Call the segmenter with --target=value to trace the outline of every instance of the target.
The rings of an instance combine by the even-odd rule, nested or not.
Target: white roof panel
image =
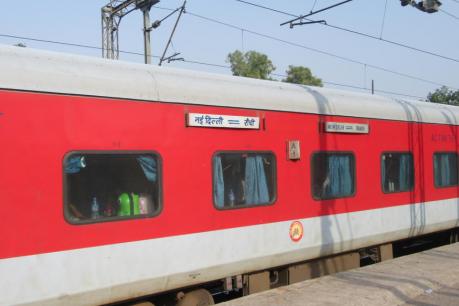
[[[147,65],[50,52],[10,46],[0,46],[0,88],[48,92],[68,94],[85,95],[180,103],[224,106],[321,114],[409,121],[459,125],[459,108],[454,106],[390,98],[374,95],[339,90],[297,85],[273,81],[268,81]]]

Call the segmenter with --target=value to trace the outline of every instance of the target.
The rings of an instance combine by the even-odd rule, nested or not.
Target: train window
[[[434,153],[434,179],[436,187],[447,187],[454,186],[458,185],[458,171],[457,154],[454,152],[447,152],[443,153]]]
[[[213,156],[213,196],[215,206],[220,209],[237,208],[261,205],[265,205],[273,203],[275,198],[275,158],[273,154],[269,153],[256,153],[248,152],[236,153],[233,152],[229,153],[219,153]]]
[[[387,153],[383,153],[381,159],[381,168],[382,184],[383,192],[388,193],[402,192],[412,190],[414,185],[414,172],[413,157],[411,153],[404,153],[391,152]]]
[[[77,152],[67,155],[64,161],[64,175],[65,183],[64,187],[65,201],[64,209],[66,218],[72,224],[109,221],[135,218],[150,217],[159,213],[160,207],[160,160],[156,154],[148,153],[106,153],[102,152],[94,153]]]
[[[312,190],[314,199],[318,200],[339,198],[352,196],[355,192],[355,156],[351,153],[318,152],[318,153],[313,154],[312,159],[311,172],[312,170]]]

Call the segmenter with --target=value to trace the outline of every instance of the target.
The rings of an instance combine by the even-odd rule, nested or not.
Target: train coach
[[[393,243],[433,233],[445,232],[453,238],[459,222],[457,139],[459,112],[456,107],[320,88],[113,61],[3,46],[0,50],[0,233],[0,304],[60,305],[103,304],[161,296],[167,304],[187,305],[210,304],[217,293],[246,294],[330,272],[358,266],[366,255],[379,260],[392,257]]]

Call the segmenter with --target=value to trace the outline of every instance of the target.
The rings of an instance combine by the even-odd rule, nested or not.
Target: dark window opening
[[[250,206],[268,204],[274,202],[275,196],[275,159],[273,154],[267,153],[219,153],[213,157],[213,184],[214,202],[217,208],[245,207]]]
[[[458,185],[458,173],[457,154],[454,152],[450,152],[446,153],[434,153],[434,178],[436,187],[447,187],[454,186]]]
[[[65,160],[64,168],[65,182],[65,206],[66,218],[73,223],[83,223],[152,216],[160,211],[159,160],[155,154],[85,153],[76,153],[68,156]]]
[[[313,197],[318,200],[327,199],[339,198],[352,196],[355,192],[355,159],[353,153],[334,153],[320,152],[314,154],[312,158],[312,163],[311,167],[312,171],[312,185]]]
[[[383,191],[386,193],[402,192],[412,190],[414,185],[414,171],[413,158],[411,153],[383,153],[381,160],[381,167],[382,183]]]

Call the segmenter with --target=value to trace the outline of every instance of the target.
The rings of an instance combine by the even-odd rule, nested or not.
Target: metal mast
[[[151,63],[150,28],[150,23],[149,12],[152,6],[159,2],[159,0],[111,0],[108,4],[102,7],[101,11],[102,29],[102,55],[104,58],[115,59],[119,59],[119,47],[118,36],[119,26],[122,18],[134,10],[139,9],[143,12],[144,26],[144,38],[145,60],[147,64]]]

